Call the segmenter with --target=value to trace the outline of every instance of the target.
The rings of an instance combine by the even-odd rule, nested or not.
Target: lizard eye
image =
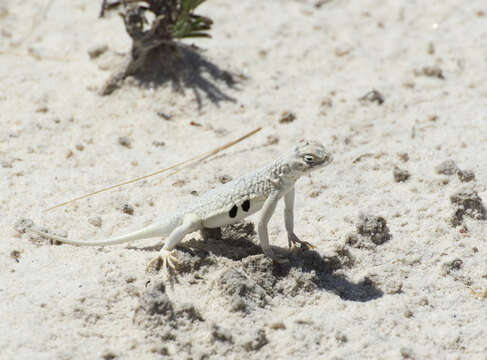
[[[305,162],[309,163],[313,163],[314,161],[314,156],[310,155],[305,155],[304,158]]]

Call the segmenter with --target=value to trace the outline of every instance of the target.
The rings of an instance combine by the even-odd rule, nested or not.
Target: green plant
[[[129,60],[125,68],[111,77],[101,92],[102,95],[110,94],[124,78],[135,73],[145,66],[148,60],[160,57],[164,59],[166,66],[171,66],[171,60],[178,57],[178,48],[185,46],[177,40],[185,38],[211,38],[209,31],[213,23],[212,19],[194,13],[197,7],[207,0],[127,0],[113,1],[103,0],[101,15],[102,17],[106,10],[122,7],[121,15],[127,32],[132,39],[132,47]],[[152,12],[153,16],[147,17],[148,13]],[[152,18],[151,22],[147,18]]]

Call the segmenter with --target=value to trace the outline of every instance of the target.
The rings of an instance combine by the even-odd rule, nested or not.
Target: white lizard
[[[306,241],[302,241],[294,234],[294,213],[295,183],[299,177],[328,164],[332,161],[332,156],[321,143],[312,141],[302,141],[289,153],[284,155],[267,166],[222,185],[208,192],[199,198],[193,206],[170,217],[164,218],[138,231],[104,240],[88,241],[76,241],[44,232],[35,226],[31,226],[30,230],[44,237],[69,244],[81,246],[101,246],[125,243],[130,241],[162,236],[169,236],[157,258],[151,261],[147,268],[161,265],[167,273],[169,265],[173,270],[177,261],[172,250],[183,240],[184,236],[192,232],[206,228],[216,228],[235,223],[261,210],[261,214],[258,225],[258,234],[261,247],[265,255],[277,261],[282,261],[275,256],[269,244],[267,225],[275,210],[278,200],[284,197],[284,218],[288,239],[289,247],[296,243],[308,245]]]

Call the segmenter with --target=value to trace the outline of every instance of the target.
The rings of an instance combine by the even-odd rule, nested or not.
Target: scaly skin
[[[227,183],[208,192],[199,198],[193,206],[168,218],[164,218],[149,226],[138,231],[106,240],[84,242],[71,240],[43,232],[37,226],[31,226],[31,230],[45,237],[74,245],[87,246],[93,245],[100,246],[122,243],[140,239],[161,236],[169,236],[157,258],[150,262],[147,269],[162,268],[167,272],[170,268],[174,269],[177,260],[173,253],[174,247],[180,243],[186,234],[205,228],[215,228],[235,223],[256,212],[261,211],[258,227],[258,234],[263,253],[281,263],[282,259],[276,257],[270,247],[268,237],[267,225],[279,200],[284,197],[285,208],[284,213],[285,224],[290,247],[298,243],[302,245],[312,246],[308,243],[300,240],[294,233],[294,210],[295,182],[302,176],[310,172],[328,165],[332,160],[331,154],[327,152],[321,143],[310,141],[302,141],[291,152],[274,161],[269,165]]]

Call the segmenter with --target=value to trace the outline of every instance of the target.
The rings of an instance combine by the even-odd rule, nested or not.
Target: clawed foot
[[[309,242],[300,240],[295,234],[289,234],[288,236],[288,240],[289,248],[291,249],[297,245],[295,244],[299,244],[301,248],[302,247],[309,249],[309,248],[313,249],[316,247],[310,243]]]
[[[160,255],[154,259],[149,262],[146,269],[147,272],[152,273],[159,271],[162,267],[164,273],[169,276],[171,271],[176,271],[176,266],[179,262],[173,254],[174,250],[170,251],[169,250],[161,249],[160,251]]]

